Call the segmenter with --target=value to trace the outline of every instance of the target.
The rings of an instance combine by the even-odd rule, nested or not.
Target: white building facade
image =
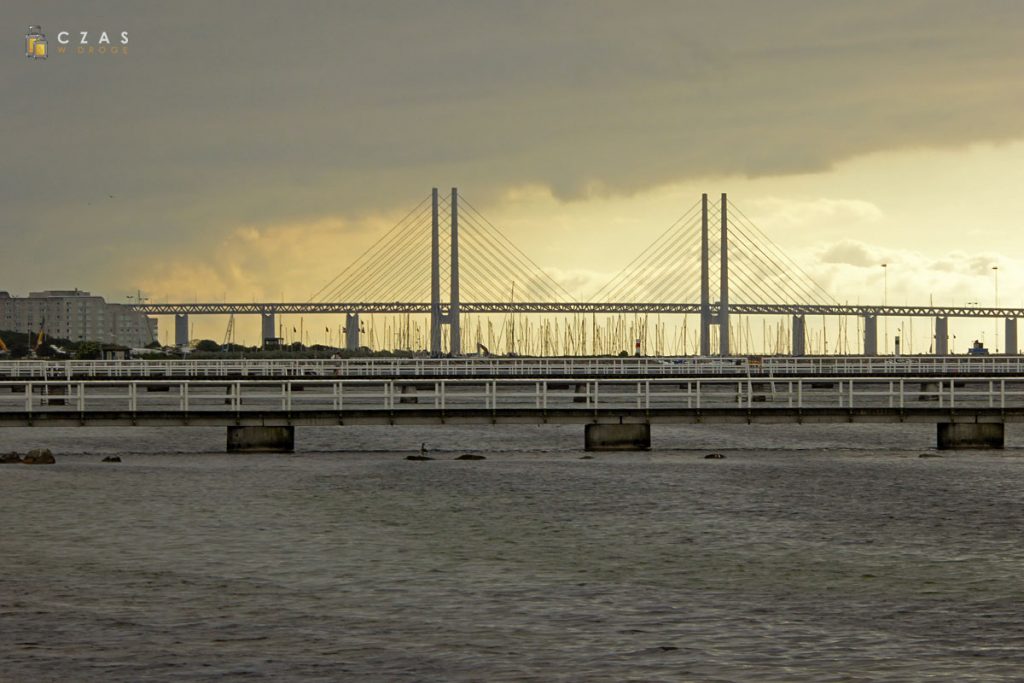
[[[101,297],[79,290],[50,290],[39,292],[31,292],[28,297],[16,297],[0,290],[0,329],[36,334],[41,329],[50,337],[67,339],[73,342],[88,341],[132,347],[143,347],[157,340],[157,320],[131,310],[121,304],[108,303]]]

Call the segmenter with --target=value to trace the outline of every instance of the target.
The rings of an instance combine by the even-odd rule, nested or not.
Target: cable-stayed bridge
[[[189,343],[189,315],[226,314],[261,315],[263,339],[276,338],[276,316],[284,314],[346,314],[346,345],[358,346],[359,314],[413,314],[429,316],[429,349],[434,356],[444,353],[443,334],[448,334],[447,352],[457,356],[463,351],[462,316],[474,314],[693,314],[699,316],[699,355],[731,355],[730,315],[791,315],[792,355],[803,356],[806,348],[806,315],[861,317],[864,355],[878,355],[878,319],[888,317],[922,317],[934,319],[934,354],[945,357],[949,351],[948,318],[1005,318],[1005,349],[1017,354],[1017,320],[1024,308],[840,304],[764,234],[724,193],[718,202],[711,202],[706,194],[587,301],[578,301],[454,188],[448,196],[434,190],[360,256],[305,302],[277,303],[141,303],[131,308],[152,315],[175,315],[175,344]]]

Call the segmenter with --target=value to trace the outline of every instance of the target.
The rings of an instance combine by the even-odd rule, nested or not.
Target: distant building
[[[158,326],[157,320],[131,310],[124,305],[108,303],[101,297],[77,290],[52,290],[30,293],[28,297],[15,297],[0,290],[0,329],[37,333],[42,328],[49,337],[63,338],[74,342],[89,341],[133,347],[143,347],[157,340]]]

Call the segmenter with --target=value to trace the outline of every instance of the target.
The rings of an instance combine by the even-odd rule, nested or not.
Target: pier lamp
[[[887,269],[888,263],[882,263],[881,266],[883,270],[883,306],[887,308]],[[887,316],[883,314],[883,337],[885,345],[883,352],[887,354],[888,352],[888,341],[887,320]]]
[[[994,307],[999,308],[998,293],[998,273],[999,269],[998,265],[994,265],[992,268],[994,275]],[[998,332],[999,323],[998,316],[995,320],[995,337],[994,352],[999,353],[999,330]]]

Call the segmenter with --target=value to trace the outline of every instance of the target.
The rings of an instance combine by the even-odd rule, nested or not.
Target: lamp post
[[[143,345],[147,345],[153,341],[158,341],[153,332],[150,317],[145,314],[138,314],[141,315],[145,324],[146,334],[150,341]],[[137,290],[136,295],[127,295],[126,298],[130,301],[134,300],[135,304],[140,305],[149,300],[149,297],[145,297],[141,294],[141,290]]]
[[[995,308],[999,308],[998,293],[998,264],[992,267],[994,275],[994,304]],[[999,334],[998,330],[999,324],[999,319],[995,318],[995,337],[994,335],[995,345],[994,353],[999,353]]]
[[[887,263],[882,263],[881,266],[883,270],[883,306],[887,307]],[[887,320],[887,316],[883,315],[883,336],[885,343],[883,351],[884,355],[888,353],[888,341]]]

